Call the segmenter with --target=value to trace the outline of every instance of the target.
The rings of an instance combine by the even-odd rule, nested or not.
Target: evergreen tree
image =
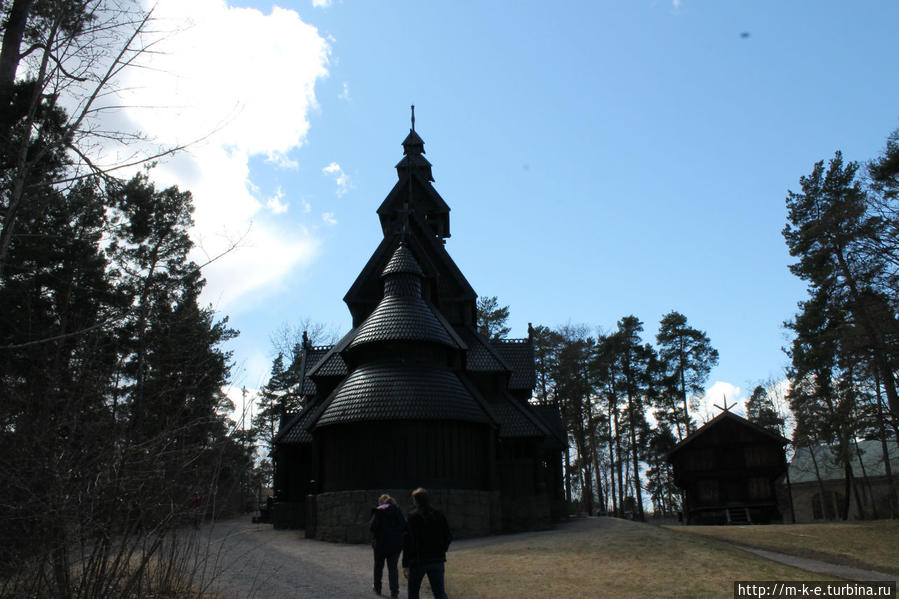
[[[825,168],[823,160],[816,163],[811,174],[800,178],[801,193],[787,192],[788,222],[783,231],[790,254],[798,260],[790,266],[791,272],[808,282],[810,295],[822,296],[835,310],[845,311],[869,348],[875,365],[883,382],[893,417],[899,419],[899,398],[897,394],[896,351],[881,325],[878,313],[890,311],[878,298],[878,286],[882,281],[889,255],[865,250],[872,240],[882,239],[889,230],[883,217],[869,213],[868,196],[856,176],[859,165],[853,162],[845,163],[839,151]]]
[[[617,330],[613,337],[616,357],[612,365],[619,383],[615,386],[622,391],[626,400],[625,416],[629,437],[630,455],[636,500],[637,518],[644,521],[641,477],[640,476],[640,455],[645,447],[645,433],[648,429],[645,419],[643,402],[649,386],[649,375],[648,368],[651,357],[654,352],[650,346],[642,344],[640,334],[643,329],[642,322],[632,314],[619,320]]]
[[[509,306],[500,306],[496,296],[490,297],[482,297],[478,298],[476,307],[477,311],[477,324],[478,332],[490,341],[505,338],[511,330],[507,325],[509,314]]]
[[[673,310],[662,318],[656,339],[659,346],[659,357],[666,365],[668,374],[679,395],[682,411],[678,416],[677,422],[683,425],[684,435],[690,435],[691,429],[690,404],[702,394],[711,369],[718,364],[718,351],[712,347],[709,339],[705,332],[690,327],[685,316]]]
[[[779,434],[783,435],[784,419],[778,415],[773,402],[763,386],[757,385],[746,404],[747,419],[752,422]]]

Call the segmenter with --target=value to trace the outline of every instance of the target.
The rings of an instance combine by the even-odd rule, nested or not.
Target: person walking
[[[447,520],[441,512],[431,507],[429,494],[426,489],[418,488],[412,494],[414,509],[410,511],[403,541],[403,551],[402,562],[404,575],[408,580],[408,599],[419,599],[420,586],[426,574],[435,599],[448,599],[445,589],[445,570],[446,552],[451,542],[452,538]]]
[[[372,509],[372,516],[370,522],[370,529],[373,534],[372,543],[374,554],[374,579],[373,589],[376,594],[381,595],[383,569],[386,561],[391,597],[399,597],[398,559],[403,546],[403,535],[406,525],[405,519],[395,500],[390,495],[384,494],[379,497],[379,505]]]

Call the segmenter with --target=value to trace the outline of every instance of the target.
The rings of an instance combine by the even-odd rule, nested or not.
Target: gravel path
[[[859,569],[781,553],[736,544],[734,546],[740,549],[774,561],[808,571],[837,577],[850,581],[892,581],[899,584],[899,576],[870,570]]]
[[[328,543],[304,538],[302,530],[274,530],[270,524],[251,524],[243,518],[219,522],[203,528],[204,543],[208,548],[207,566],[202,578],[211,581],[207,589],[223,599],[331,599],[336,597],[372,599],[371,582],[372,554],[369,545],[348,545]]]

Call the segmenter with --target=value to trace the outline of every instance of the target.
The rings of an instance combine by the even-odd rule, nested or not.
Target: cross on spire
[[[415,132],[415,115],[414,111],[415,107],[414,105],[415,104],[411,105],[411,130]]]

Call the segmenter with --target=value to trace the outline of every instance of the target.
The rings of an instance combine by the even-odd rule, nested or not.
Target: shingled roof
[[[492,348],[502,357],[503,361],[511,367],[512,373],[509,383],[509,390],[532,390],[536,383],[536,377],[534,365],[534,349],[532,343],[527,339],[501,339],[491,341]]]
[[[474,372],[507,372],[513,370],[512,369],[486,339],[475,331],[463,326],[460,330],[460,335],[468,347],[468,351],[466,357],[466,370]]]
[[[506,396],[507,401],[491,404],[492,411],[500,426],[499,432],[500,438],[527,437],[546,437],[549,433],[545,425],[529,412],[529,407],[521,405],[514,398]]]
[[[347,377],[333,393],[327,408],[318,420],[317,427],[354,422],[385,420],[449,420],[490,423],[490,419],[456,374],[450,370],[427,365],[403,363],[397,360],[387,360],[363,364]]]
[[[410,250],[401,244],[395,251],[382,272],[384,280],[384,295],[375,309],[357,329],[355,336],[348,347],[352,349],[363,344],[390,341],[423,341],[436,343],[455,348],[459,347],[450,334],[435,314],[433,309],[421,296],[421,280],[422,272]]]

